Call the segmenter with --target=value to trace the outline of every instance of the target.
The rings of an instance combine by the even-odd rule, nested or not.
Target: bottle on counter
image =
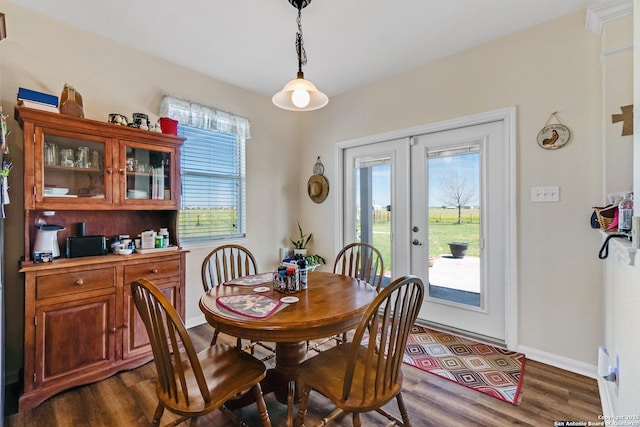
[[[307,270],[306,259],[303,257],[297,261],[299,275],[300,285],[300,289],[303,290],[308,288],[308,281]]]
[[[618,206],[618,233],[631,233],[632,228],[633,206],[633,193],[626,193],[623,198],[620,202]]]
[[[160,228],[159,234],[162,238],[162,247],[167,248],[165,247],[169,247],[169,235],[168,228]]]
[[[155,239],[156,235],[155,231],[149,230],[148,230],[141,233],[141,248],[143,249],[147,249],[154,248],[155,246]]]
[[[111,239],[110,250],[113,253],[117,253],[119,246],[121,243],[120,239],[118,237],[114,237]]]

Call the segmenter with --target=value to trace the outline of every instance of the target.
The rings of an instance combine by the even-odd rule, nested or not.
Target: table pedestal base
[[[297,368],[305,359],[307,352],[307,342],[299,342],[297,343],[276,343],[276,364],[275,368],[267,370],[266,376],[261,383],[263,395],[265,395],[273,392],[277,401],[288,406],[287,426],[291,426],[293,419],[293,403],[298,401],[299,397],[297,391]],[[241,396],[226,403],[226,407],[231,410],[246,406],[253,404],[255,400],[252,393],[246,393]],[[291,394],[289,392],[290,386],[292,390]],[[291,401],[289,401],[289,396],[291,396]]]
[[[276,343],[276,365],[274,369],[270,371],[271,375],[268,374],[267,379],[270,375],[273,379],[273,386],[272,390],[277,400],[281,403],[287,403],[289,383],[297,384],[297,368],[305,359],[307,352],[307,342],[300,342],[298,343]],[[295,397],[297,402],[297,395]]]

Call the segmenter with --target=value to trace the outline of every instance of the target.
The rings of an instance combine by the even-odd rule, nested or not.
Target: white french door
[[[501,342],[505,342],[505,276],[504,261],[507,257],[505,243],[508,206],[508,160],[505,156],[504,143],[504,124],[499,121],[422,135],[414,138],[411,148],[411,223],[412,232],[411,271],[420,277],[427,278],[429,284],[419,317],[427,321],[470,332]],[[456,249],[466,248],[465,254],[456,253]]]
[[[344,192],[345,200],[343,216],[344,222],[343,245],[354,242],[370,243],[381,251],[385,268],[383,286],[399,275],[405,274],[408,270],[409,247],[404,244],[396,244],[397,241],[408,241],[408,232],[401,226],[408,221],[409,211],[405,208],[408,204],[408,197],[406,172],[409,168],[409,152],[408,137],[350,148],[344,152]]]
[[[414,274],[422,278],[427,288],[419,319],[425,322],[463,331],[509,345],[515,342],[517,318],[515,275],[515,219],[513,198],[514,178],[514,136],[515,109],[507,109],[368,138],[338,144],[342,182],[339,246],[355,241],[370,242],[383,252],[387,282],[405,274]],[[447,243],[466,243],[466,254],[462,257],[453,255]]]

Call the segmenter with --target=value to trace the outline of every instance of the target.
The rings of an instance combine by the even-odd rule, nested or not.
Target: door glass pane
[[[481,216],[480,195],[480,146],[474,145],[457,148],[429,152],[428,166],[429,264],[429,297],[472,306],[481,307],[480,267],[480,220]]]
[[[75,139],[49,134],[44,134],[43,173],[43,197],[82,197],[105,198],[104,167],[104,144],[99,142]]]
[[[391,217],[392,213],[391,204],[391,158],[358,158],[355,164],[355,199],[356,237],[357,241],[370,244],[377,248],[382,255],[385,269],[382,287],[390,283],[392,267],[391,246]]]
[[[170,200],[170,154],[165,152],[138,148],[126,147],[126,199],[135,199]]]

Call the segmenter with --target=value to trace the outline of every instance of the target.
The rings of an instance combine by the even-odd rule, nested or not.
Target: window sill
[[[206,241],[181,244],[181,248],[189,250],[213,248],[227,244],[247,245],[248,239],[249,238],[243,237],[242,238],[232,239],[210,240]]]

